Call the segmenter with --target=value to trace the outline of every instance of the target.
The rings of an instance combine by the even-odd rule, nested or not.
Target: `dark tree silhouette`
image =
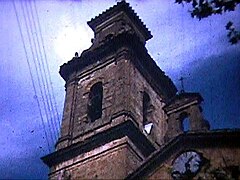
[[[215,14],[221,14],[227,12],[234,11],[236,10],[236,6],[240,3],[240,0],[175,0],[175,3],[181,4],[184,3],[190,3],[192,4],[192,8],[190,11],[191,15],[193,18],[197,18],[200,20],[203,18],[205,18]],[[235,44],[239,42],[237,41],[240,41],[240,32],[236,30],[232,22],[230,21],[229,21],[226,26],[228,33],[227,35],[231,44]]]

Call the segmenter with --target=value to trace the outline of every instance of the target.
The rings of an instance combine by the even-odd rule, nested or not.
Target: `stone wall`
[[[134,113],[133,114],[139,125],[139,128],[151,139],[158,144],[161,145],[164,143],[164,139],[163,139],[167,129],[167,120],[166,122],[167,117],[164,111],[163,110],[163,106],[165,105],[158,93],[155,92],[148,82],[138,70],[131,61],[128,61],[128,69],[130,82],[129,83],[129,90],[130,90],[129,94],[130,94],[128,99],[129,103],[129,110]],[[153,128],[150,134],[151,135],[146,134],[144,130],[143,123],[143,93],[146,92],[149,96],[151,100],[150,101],[151,105],[153,109],[150,115],[149,119],[153,124]]]
[[[52,167],[52,171],[50,175],[50,179],[62,179],[66,178],[77,179],[86,179],[84,178],[93,179],[97,178],[100,179],[121,179],[125,177],[130,173],[134,171],[140,164],[143,159],[142,155],[139,153],[131,142],[127,137],[123,137],[122,139],[115,140],[100,147],[94,149],[88,152],[81,154],[74,158],[70,160],[64,162]]]
[[[62,143],[60,140],[57,150],[79,141],[83,141],[85,136],[89,133],[93,134],[98,129],[103,126],[107,126],[112,121],[122,113],[129,113],[142,131],[144,133],[154,142],[160,145],[164,143],[163,139],[167,128],[166,115],[162,109],[164,105],[161,98],[158,93],[155,92],[151,86],[135,66],[132,62],[132,60],[127,51],[123,50],[118,54],[107,57],[98,64],[91,65],[84,70],[76,73],[66,84],[66,96],[64,112],[61,133],[61,137]],[[102,82],[103,86],[103,96],[102,117],[94,122],[90,121],[87,116],[87,104],[88,104],[90,88],[97,82]],[[150,120],[153,124],[153,128],[151,133],[149,136],[143,129],[143,93],[146,92],[150,97],[153,109]],[[69,137],[68,143],[63,140]]]

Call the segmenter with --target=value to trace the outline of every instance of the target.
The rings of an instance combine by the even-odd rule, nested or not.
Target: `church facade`
[[[82,52],[80,57],[76,56],[67,63],[63,64],[60,69],[60,74],[65,81],[66,95],[60,137],[56,145],[56,151],[42,158],[43,162],[50,167],[49,179],[136,179],[140,178],[151,179],[208,179],[219,176],[239,178],[240,150],[240,131],[210,131],[209,123],[203,118],[201,104],[203,99],[199,93],[189,93],[185,92],[177,93],[177,89],[171,80],[157,65],[148,53],[144,43],[153,36],[127,2],[121,1],[98,16],[90,20],[88,24],[94,32],[94,38],[90,48]],[[184,121],[189,122],[189,129],[184,129]]]

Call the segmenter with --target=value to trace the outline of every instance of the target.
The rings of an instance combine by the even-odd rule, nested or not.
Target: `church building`
[[[216,131],[210,130],[209,123],[203,118],[201,104],[203,99],[199,93],[182,92],[178,93],[176,88],[172,81],[158,66],[148,53],[145,43],[153,37],[145,25],[127,2],[122,1],[87,22],[90,27],[94,32],[94,36],[91,47],[60,67],[60,75],[65,81],[66,94],[60,136],[56,144],[56,151],[42,158],[43,162],[50,167],[49,179],[162,179],[228,179],[240,179],[240,130],[222,130]],[[188,128],[184,127],[186,123],[190,124]]]

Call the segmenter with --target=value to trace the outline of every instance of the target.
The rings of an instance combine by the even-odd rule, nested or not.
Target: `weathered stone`
[[[45,163],[50,167],[49,179],[121,179],[126,178],[171,179],[171,173],[172,163],[176,156],[183,151],[194,150],[202,154],[211,164],[214,168],[223,167],[226,160],[230,166],[239,166],[239,142],[232,146],[229,139],[234,138],[234,143],[239,136],[239,133],[223,133],[209,132],[209,124],[203,117],[200,104],[203,99],[199,93],[183,93],[176,95],[176,88],[173,83],[157,65],[148,53],[145,47],[145,42],[153,36],[125,1],[121,1],[115,6],[88,22],[95,34],[95,38],[91,47],[83,52],[80,57],[77,56],[60,67],[60,74],[66,82],[66,95],[60,137],[56,145],[56,151],[42,158]],[[184,132],[183,121],[185,117],[189,117],[189,132]],[[196,177],[201,177],[208,174],[201,171]],[[91,87],[100,87],[95,89]]]

